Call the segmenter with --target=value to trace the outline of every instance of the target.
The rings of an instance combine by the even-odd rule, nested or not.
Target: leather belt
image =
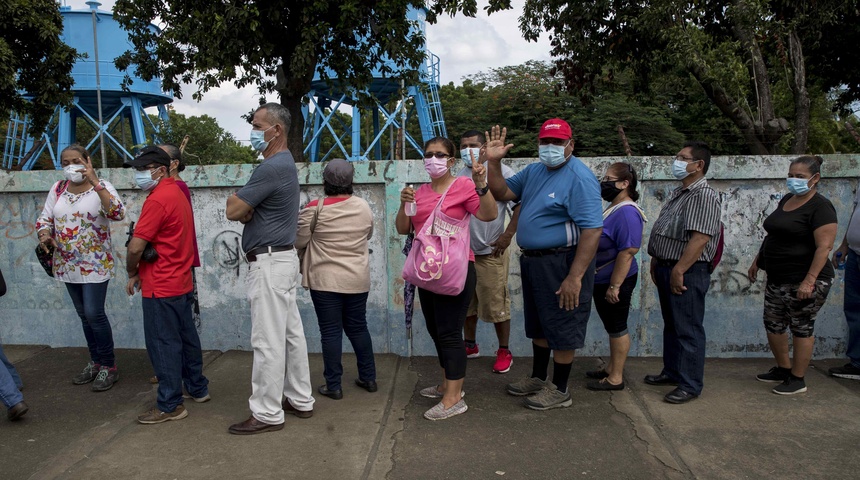
[[[564,247],[545,249],[522,249],[521,252],[522,255],[528,257],[540,257],[544,256],[555,255],[565,253],[572,251],[575,247],[567,246],[569,247]]]
[[[656,266],[661,267],[666,267],[671,268],[675,266],[678,262],[678,260],[672,260],[654,259],[653,262],[655,262]],[[693,264],[709,264],[709,262],[703,261],[698,261]]]
[[[292,245],[288,245],[284,246],[270,246],[258,247],[248,251],[245,255],[248,262],[253,262],[257,260],[257,256],[263,254],[268,253],[268,254],[285,251],[291,250],[295,247]]]

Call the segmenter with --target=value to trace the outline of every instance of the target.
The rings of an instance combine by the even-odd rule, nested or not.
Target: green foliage
[[[189,139],[183,156],[185,163],[189,165],[230,164],[256,163],[258,155],[251,147],[241,145],[231,134],[218,125],[215,119],[207,115],[188,117],[170,110],[169,115],[169,124],[161,126],[160,138],[163,142],[180,146],[185,136],[189,135]],[[153,122],[158,122],[157,118],[153,118]]]
[[[183,84],[196,83],[194,98],[200,100],[205,92],[225,82],[232,82],[237,88],[255,84],[262,94],[278,91],[282,104],[289,109],[294,122],[288,135],[290,149],[297,160],[302,160],[302,96],[309,92],[315,71],[325,78],[330,70],[343,86],[361,92],[376,73],[391,78],[417,79],[419,66],[424,62],[423,35],[406,16],[408,7],[428,8],[428,21],[435,22],[435,15],[463,13],[474,17],[477,0],[318,0],[290,1],[226,0],[215,2],[207,0],[118,0],[113,11],[119,23],[130,31],[133,48],[115,61],[121,70],[135,66],[138,76],[145,80],[160,76],[165,88],[180,98]],[[510,8],[510,0],[490,0],[488,11]],[[161,31],[156,31],[149,26],[155,20],[160,21]]]
[[[63,43],[59,37],[63,28],[62,20],[55,0],[4,0],[0,5],[0,119],[6,119],[11,110],[31,117],[33,131],[38,132],[44,129],[57,104],[68,105],[72,100],[71,89],[73,82],[71,71],[77,55],[76,50]]]

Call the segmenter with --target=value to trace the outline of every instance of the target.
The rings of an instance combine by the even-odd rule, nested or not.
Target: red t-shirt
[[[158,259],[153,263],[140,262],[139,267],[142,295],[147,298],[161,298],[178,296],[189,293],[192,289],[192,280],[191,269],[193,261],[193,219],[190,204],[173,178],[163,178],[149,194],[144,202],[141,214],[134,230],[134,237],[150,242],[158,254]]]
[[[335,204],[346,200],[350,197],[325,197],[323,205],[325,206]],[[311,200],[304,208],[316,207],[318,203],[318,200]]]
[[[475,185],[472,180],[466,177],[457,177],[450,186],[441,208],[442,213],[456,219],[463,219],[469,214],[473,215],[477,213],[480,207],[480,198],[475,189]],[[415,196],[417,207],[416,215],[411,217],[413,228],[416,232],[420,231],[443,194],[436,193],[429,184],[424,184],[417,189]],[[474,262],[474,253],[469,249],[469,260]]]
[[[194,223],[193,210],[192,206],[192,225],[191,225],[193,236],[193,243],[194,259],[192,267],[200,267],[201,265],[198,246],[196,234],[196,228]],[[176,183],[182,191],[185,196],[188,200],[189,204],[192,203],[190,190],[185,182],[177,179]]]

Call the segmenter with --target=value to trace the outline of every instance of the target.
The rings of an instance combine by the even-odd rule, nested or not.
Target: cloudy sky
[[[462,83],[462,77],[497,67],[520,64],[530,59],[549,60],[549,42],[545,34],[538,43],[527,43],[519,32],[518,21],[525,0],[513,0],[513,10],[494,14],[490,18],[480,9],[477,18],[460,17],[440,17],[437,23],[426,28],[428,49],[440,57],[442,83]],[[239,90],[231,84],[224,84],[220,88],[209,91],[199,103],[191,99],[193,84],[183,88],[183,99],[174,102],[176,111],[190,116],[207,114],[217,119],[220,125],[234,135],[236,139],[247,143],[250,126],[240,117],[258,104],[258,95],[254,86]],[[74,9],[88,8],[85,0],[66,0],[62,2]],[[101,10],[111,10],[114,0],[103,0]],[[478,0],[482,8],[488,2]]]

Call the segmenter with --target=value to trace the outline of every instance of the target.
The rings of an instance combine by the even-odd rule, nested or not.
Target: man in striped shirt
[[[683,183],[670,195],[651,231],[647,252],[651,256],[650,271],[652,280],[657,286],[664,323],[664,342],[663,369],[659,375],[646,375],[645,382],[652,385],[671,385],[677,387],[663,398],[668,402],[676,404],[685,403],[698,397],[702,392],[706,343],[704,325],[705,298],[710,282],[710,264],[716,252],[720,227],[720,204],[717,192],[709,186],[705,176],[710,166],[710,151],[706,144],[699,142],[688,142],[676,156],[672,166],[672,175]]]

